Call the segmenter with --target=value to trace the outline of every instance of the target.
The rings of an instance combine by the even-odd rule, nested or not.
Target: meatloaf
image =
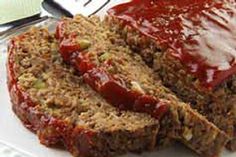
[[[26,32],[13,38],[9,46],[8,56],[8,85],[11,99],[13,106],[13,110],[27,128],[37,133],[41,143],[47,146],[63,145],[76,157],[107,157],[125,153],[126,152],[140,152],[146,150],[152,150],[155,146],[159,124],[157,120],[146,114],[118,110],[114,107],[110,105],[98,94],[91,89],[88,85],[84,84],[82,78],[76,75],[74,69],[63,63],[58,51],[58,44],[53,35],[50,35],[46,29],[34,28]]]
[[[78,15],[72,19],[66,18],[61,20],[58,25],[56,35],[59,42],[61,55],[64,61],[72,65],[83,78],[85,83],[91,87],[111,104],[122,110],[128,110],[147,113],[159,120],[161,124],[158,136],[157,141],[163,144],[170,139],[180,141],[193,150],[203,156],[211,156],[218,155],[227,141],[227,136],[215,126],[195,111],[191,109],[189,105],[182,102],[174,96],[172,92],[165,88],[155,76],[152,70],[146,66],[139,55],[132,53],[130,49],[123,40],[120,35],[110,30],[109,25],[105,22],[100,21],[97,17],[88,18]]]
[[[184,101],[190,103],[192,107],[205,116],[212,122],[229,135],[231,139],[227,146],[231,150],[236,150],[236,62],[236,34],[235,30],[236,26],[236,4],[235,0],[197,0],[183,0],[179,1],[175,0],[169,1],[162,0],[156,1],[150,0],[144,1],[138,0],[134,0],[130,2],[116,6],[108,11],[110,15],[108,21],[111,26],[110,28],[119,32],[133,50],[135,52],[141,55],[143,59],[156,73],[156,77],[160,77],[164,85],[169,88],[180,98]]]

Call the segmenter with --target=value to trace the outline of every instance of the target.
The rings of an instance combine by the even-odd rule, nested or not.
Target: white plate
[[[6,83],[6,69],[5,64],[7,59],[7,55],[6,51],[7,47],[7,43],[3,41],[0,41],[0,103],[0,146],[0,157],[72,157],[67,151],[52,148],[48,148],[40,144],[38,140],[36,135],[24,128],[22,124],[14,114],[11,109],[11,105]],[[140,155],[128,154],[122,157],[174,157],[178,156],[185,157],[195,157],[196,155],[184,147],[179,144],[167,149],[159,151],[155,151],[150,153],[144,153]],[[222,155],[222,157],[236,157],[236,153],[230,153],[225,151]],[[104,9],[102,13],[106,12]]]

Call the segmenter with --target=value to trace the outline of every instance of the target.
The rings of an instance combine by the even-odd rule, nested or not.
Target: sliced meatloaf
[[[77,16],[72,19],[66,18],[61,20],[58,25],[56,36],[59,42],[61,55],[66,62],[72,65],[83,78],[83,80],[110,103],[122,110],[128,110],[147,113],[153,117],[160,120],[161,125],[157,140],[162,144],[171,139],[180,141],[193,150],[203,156],[211,156],[218,155],[228,139],[226,135],[215,126],[195,111],[191,109],[189,105],[180,101],[166,88],[161,84],[160,80],[156,79],[152,70],[145,65],[140,56],[131,51],[119,34],[109,30],[109,25],[95,17],[90,18],[86,18],[82,16]]]
[[[82,78],[76,75],[74,69],[63,63],[58,51],[58,44],[53,35],[50,35],[46,29],[35,28],[13,38],[9,46],[8,56],[8,85],[11,99],[13,106],[13,110],[27,128],[37,133],[41,143],[47,146],[52,146],[62,144],[75,156],[86,157],[107,157],[125,153],[126,152],[140,152],[146,150],[150,150],[154,148],[159,125],[157,120],[146,114],[118,110],[114,107],[110,105],[98,94],[91,89],[88,85],[84,84]]]
[[[235,31],[236,25],[236,2],[233,0],[215,0],[211,1],[207,0],[198,0],[166,1],[162,0],[156,1],[149,0],[145,1],[138,0],[134,0],[128,3],[116,6],[108,11],[110,15],[108,19],[111,29],[115,30],[122,35],[122,36],[134,51],[141,55],[146,64],[150,66],[162,80],[164,84],[172,90],[180,98],[184,101],[190,103],[192,107],[205,116],[212,122],[227,133],[232,138],[228,144],[228,148],[236,151],[236,66],[235,62],[236,56],[236,35]]]

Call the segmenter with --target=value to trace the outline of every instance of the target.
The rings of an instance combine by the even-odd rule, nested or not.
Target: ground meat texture
[[[33,28],[27,32],[13,38],[9,44],[8,57],[8,86],[11,99],[13,106],[13,110],[27,128],[37,133],[41,143],[47,146],[64,145],[75,157],[79,156],[86,157],[96,157],[113,156],[129,152],[140,152],[153,149],[155,147],[159,125],[158,121],[145,114],[118,110],[109,104],[88,86],[84,84],[82,78],[76,75],[74,69],[63,63],[58,51],[58,44],[53,35],[49,34],[46,29]]]
[[[129,25],[125,25],[122,20],[121,20],[115,16],[110,16],[108,19],[108,23],[110,24],[110,28],[120,34],[133,51],[141,56],[145,63],[155,71],[156,77],[158,77],[162,80],[164,85],[170,89],[181,99],[187,103],[190,103],[191,107],[195,109],[200,113],[205,116],[218,127],[222,130],[226,132],[231,139],[227,146],[231,150],[236,150],[236,109],[235,100],[236,96],[235,89],[235,75],[231,76],[211,90],[206,90],[204,87],[203,89],[200,81],[197,77],[193,75],[188,73],[185,66],[178,60],[169,54],[171,50],[161,46],[158,41],[152,39],[142,34],[136,29]],[[236,3],[231,1],[230,1],[223,1],[230,4]],[[160,24],[163,21],[159,21]]]
[[[119,34],[112,30],[110,26],[105,22],[99,21],[96,17],[86,18],[82,16],[77,16],[72,19],[68,18],[61,20],[59,27],[63,27],[62,31],[58,31],[57,38],[59,42],[62,42],[63,36],[66,38],[73,36],[76,41],[72,41],[72,43],[77,43],[81,40],[86,40],[91,43],[84,49],[76,49],[79,57],[79,55],[84,53],[89,64],[83,64],[83,68],[74,60],[73,55],[75,53],[74,44],[72,49],[66,53],[72,56],[72,60],[65,60],[78,70],[79,75],[87,74],[85,69],[89,69],[95,65],[106,69],[108,73],[122,81],[128,90],[137,90],[141,93],[145,93],[163,101],[165,101],[169,108],[166,114],[162,117],[158,141],[159,143],[164,144],[171,140],[176,140],[180,141],[193,150],[202,155],[210,156],[219,154],[227,141],[228,137],[214,125],[206,120],[205,118],[195,111],[191,109],[189,105],[182,102],[176,97],[175,97],[171,91],[164,87],[159,79],[155,75],[151,69],[147,67],[140,56],[132,52],[123,39]],[[62,58],[70,57],[62,53]],[[109,63],[109,67],[108,69],[104,63]],[[100,91],[95,88],[95,91]],[[60,51],[63,52],[64,48]]]

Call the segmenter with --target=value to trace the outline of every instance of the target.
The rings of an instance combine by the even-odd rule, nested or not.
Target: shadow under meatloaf
[[[197,109],[197,111],[207,117],[207,119],[224,131],[229,135],[231,139],[227,144],[227,148],[234,151],[236,150],[236,80],[236,75],[234,74],[216,87],[209,90],[203,88],[199,79],[195,76],[187,72],[185,65],[180,61],[171,55],[171,50],[166,47],[161,46],[161,40],[157,40],[145,35],[138,30],[137,27],[139,25],[137,21],[132,24],[127,24],[122,13],[115,15],[115,7],[109,11],[110,15],[107,19],[111,29],[120,34],[133,51],[139,54],[143,59],[147,65],[153,69],[158,77],[162,80],[164,85],[173,91],[179,98],[185,102],[190,103],[192,108]],[[225,3],[228,8],[226,14],[229,13],[226,17],[231,16],[231,22],[222,23],[227,27],[231,28],[234,23],[236,16],[235,8],[232,6],[236,4],[235,1],[225,0],[219,2]],[[129,7],[133,8],[133,4],[123,5],[123,10],[128,10]],[[221,11],[214,10],[216,14],[213,14],[220,17],[224,15],[219,13]],[[166,24],[160,20],[155,23],[158,24]],[[169,19],[171,19],[173,15],[168,15]],[[218,45],[214,41],[213,45]],[[186,1],[189,5],[193,4]],[[225,38],[224,41],[230,41]],[[208,2],[215,2],[213,1],[205,1]],[[219,18],[215,17],[215,18],[219,20]],[[167,26],[163,26],[164,29]],[[134,15],[134,13],[129,15]],[[179,16],[174,15],[175,17]],[[167,19],[166,23],[168,23]],[[219,39],[212,39],[215,40]]]
[[[118,34],[111,31],[109,27],[105,22],[101,22],[99,18],[94,17],[90,18],[86,18],[78,15],[72,19],[66,18],[61,20],[58,25],[56,36],[60,43],[60,51],[64,60],[72,65],[83,77],[86,83],[87,83],[96,91],[102,95],[105,99],[118,108],[123,109],[123,108],[140,112],[144,112],[148,113],[154,117],[162,119],[157,141],[161,145],[165,145],[166,141],[175,140],[180,141],[197,153],[204,156],[211,156],[218,155],[227,142],[228,138],[225,133],[221,131],[215,126],[195,111],[191,109],[189,105],[178,100],[168,89],[163,86],[159,80],[155,78],[153,71],[145,65],[140,56],[133,53],[131,51],[122,38]],[[109,95],[104,94],[103,88],[110,80],[111,77],[117,86],[122,86],[122,91],[127,92],[126,91],[138,92],[164,103],[168,107],[168,111],[164,114],[162,118],[158,117],[149,110],[150,106],[146,104],[141,110],[137,109],[134,104],[122,103],[123,95],[119,93],[115,101],[110,99],[110,95],[117,93],[114,89],[110,88]],[[103,73],[94,72],[96,69],[103,69]],[[117,103],[116,101],[121,101],[121,104]],[[161,114],[156,108],[154,110]]]
[[[75,156],[86,157],[97,157],[112,156],[122,154],[126,152],[139,152],[151,150],[155,147],[157,133],[159,126],[158,121],[145,114],[126,111],[119,111],[114,107],[110,105],[87,85],[83,83],[81,77],[77,76],[72,68],[63,63],[58,51],[58,45],[54,37],[48,33],[46,29],[33,28],[27,32],[13,38],[9,46],[8,56],[8,85],[11,99],[13,106],[13,110],[27,128],[37,133],[41,143],[47,146],[52,146],[62,144]]]

